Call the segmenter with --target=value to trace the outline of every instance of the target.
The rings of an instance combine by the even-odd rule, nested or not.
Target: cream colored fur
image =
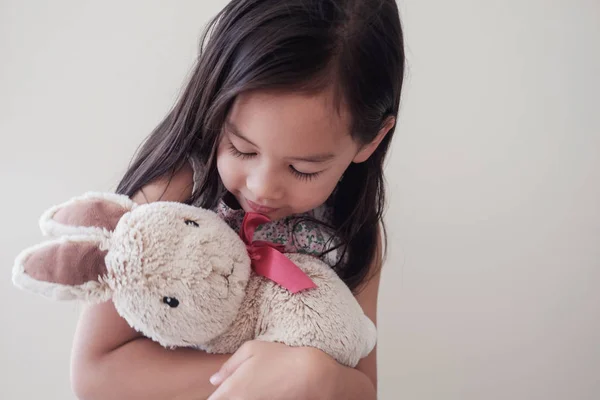
[[[63,235],[58,239],[28,248],[17,257],[13,271],[13,282],[21,288],[55,299],[82,299],[88,301],[104,301],[111,297],[118,312],[132,327],[166,347],[195,347],[216,353],[232,353],[246,341],[254,339],[279,342],[294,346],[312,346],[322,350],[344,365],[354,366],[374,348],[377,336],[374,324],[367,318],[351,292],[328,265],[312,256],[297,254],[285,254],[314,281],[317,287],[294,294],[273,282],[253,273],[245,244],[237,234],[213,212],[196,207],[174,202],[158,202],[136,206],[125,196],[102,193],[88,193],[47,211],[40,221],[42,232]],[[85,284],[75,285],[66,282],[48,282],[37,280],[29,274],[27,261],[31,255],[50,244],[74,243],[78,241],[96,241],[102,250],[108,250],[105,260],[107,273],[98,275]],[[91,226],[64,226],[51,219],[56,212],[67,207],[83,207],[92,200],[117,203],[127,209],[112,231]],[[179,305],[173,308],[166,303],[166,298],[177,299]],[[68,268],[83,268],[80,264]],[[50,269],[58,266],[46,265]]]

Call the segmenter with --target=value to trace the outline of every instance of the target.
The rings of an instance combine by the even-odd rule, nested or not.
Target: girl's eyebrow
[[[305,162],[317,163],[321,163],[332,160],[335,156],[334,154],[330,153],[326,153],[322,154],[318,154],[307,156],[296,157],[292,157],[288,158],[290,161]]]
[[[335,158],[335,154],[331,153],[325,153],[319,154],[305,156],[289,157],[288,160],[293,161],[299,162],[322,163],[331,160]],[[225,124],[228,131],[235,136],[245,141],[253,146],[258,148],[259,147],[241,133],[233,123],[229,121],[226,121]]]

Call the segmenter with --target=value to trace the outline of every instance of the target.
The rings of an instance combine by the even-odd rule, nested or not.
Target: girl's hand
[[[290,400],[325,399],[331,398],[336,382],[336,375],[340,367],[336,361],[320,350],[306,347],[290,347],[283,344],[259,341],[255,340],[245,343],[222,367],[210,380],[218,388],[207,400],[243,399],[248,400],[262,400],[267,399]]]

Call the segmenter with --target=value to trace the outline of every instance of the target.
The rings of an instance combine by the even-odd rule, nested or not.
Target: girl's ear
[[[360,163],[364,162],[369,159],[374,152],[390,130],[394,127],[396,121],[395,117],[391,116],[386,119],[384,124],[373,141],[366,145],[361,148],[353,160],[354,163]]]
[[[84,236],[66,237],[36,245],[25,250],[16,258],[13,270],[13,283],[19,288],[58,300],[69,300],[78,299],[92,301],[107,301],[111,296],[111,291],[105,280],[107,273],[105,261],[106,251],[100,249],[101,239]]]
[[[39,224],[44,235],[85,234],[106,236],[115,229],[118,222],[124,214],[136,207],[135,203],[126,196],[112,193],[102,193],[88,192],[82,196],[76,197],[62,204],[52,207],[41,216]]]

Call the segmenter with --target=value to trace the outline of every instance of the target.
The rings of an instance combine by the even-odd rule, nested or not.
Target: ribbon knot
[[[316,288],[314,282],[295,264],[283,254],[285,246],[265,241],[253,241],[254,232],[259,225],[270,222],[269,218],[261,214],[249,212],[245,214],[242,225],[240,236],[246,245],[252,264],[252,268],[257,274],[265,277],[284,287],[291,292],[294,293],[307,289]]]

